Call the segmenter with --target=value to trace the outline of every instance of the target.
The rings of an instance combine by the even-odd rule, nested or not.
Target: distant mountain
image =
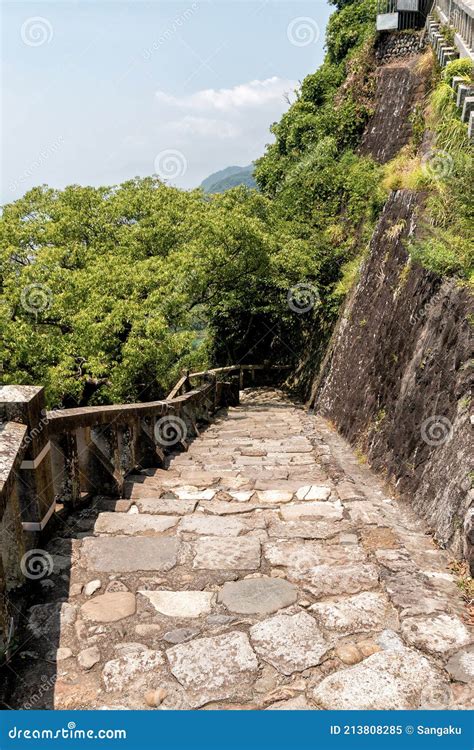
[[[240,185],[244,185],[250,188],[255,188],[257,187],[253,174],[254,165],[252,164],[245,167],[234,166],[228,167],[213,174],[206,178],[201,184],[201,188],[207,193],[221,193],[232,188]]]

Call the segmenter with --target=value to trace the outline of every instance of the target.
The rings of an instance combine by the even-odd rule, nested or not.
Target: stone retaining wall
[[[422,41],[421,32],[416,32],[408,31],[406,32],[389,32],[381,33],[378,42],[376,52],[376,59],[378,64],[383,64],[394,60],[408,57],[418,54],[425,45]]]

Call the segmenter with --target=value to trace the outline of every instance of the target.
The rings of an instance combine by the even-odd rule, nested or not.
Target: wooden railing
[[[184,373],[166,400],[141,403],[85,407],[46,411],[44,388],[34,386],[0,386],[0,663],[7,646],[11,624],[7,592],[24,581],[22,560],[28,551],[38,546],[43,531],[54,515],[58,504],[74,507],[89,497],[96,494],[120,497],[124,495],[127,475],[141,469],[164,466],[167,453],[187,448],[188,441],[199,434],[200,425],[207,423],[219,407],[239,404],[239,390],[247,384],[257,385],[272,381],[287,368],[264,365],[238,365],[194,373]]]

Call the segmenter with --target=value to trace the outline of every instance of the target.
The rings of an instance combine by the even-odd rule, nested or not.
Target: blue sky
[[[159,0],[130,2],[77,0],[23,2],[19,1],[2,4],[2,40],[3,86],[1,204],[17,198],[32,186],[44,183],[60,188],[72,183],[98,185],[115,184],[136,175],[143,176],[157,172],[171,183],[184,188],[196,187],[208,174],[232,164],[245,165],[261,154],[270,137],[269,127],[288,106],[285,98],[305,75],[315,70],[322,61],[325,26],[332,9],[325,0]]]

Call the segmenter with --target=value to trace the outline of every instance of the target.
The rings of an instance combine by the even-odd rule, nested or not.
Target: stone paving
[[[410,509],[398,503],[325,421],[289,401],[281,392],[263,389],[244,392],[241,405],[219,415],[186,452],[171,456],[167,470],[148,470],[128,481],[128,500],[97,498],[93,508],[81,511],[74,520],[70,573],[61,575],[69,588],[63,599],[36,603],[28,613],[29,651],[37,656],[36,680],[47,647],[56,670],[49,708],[215,709],[366,709],[465,708],[472,706],[473,640],[447,553],[439,549]],[[65,538],[52,539],[51,552],[60,570]],[[53,598],[49,582],[44,582],[44,599]]]

